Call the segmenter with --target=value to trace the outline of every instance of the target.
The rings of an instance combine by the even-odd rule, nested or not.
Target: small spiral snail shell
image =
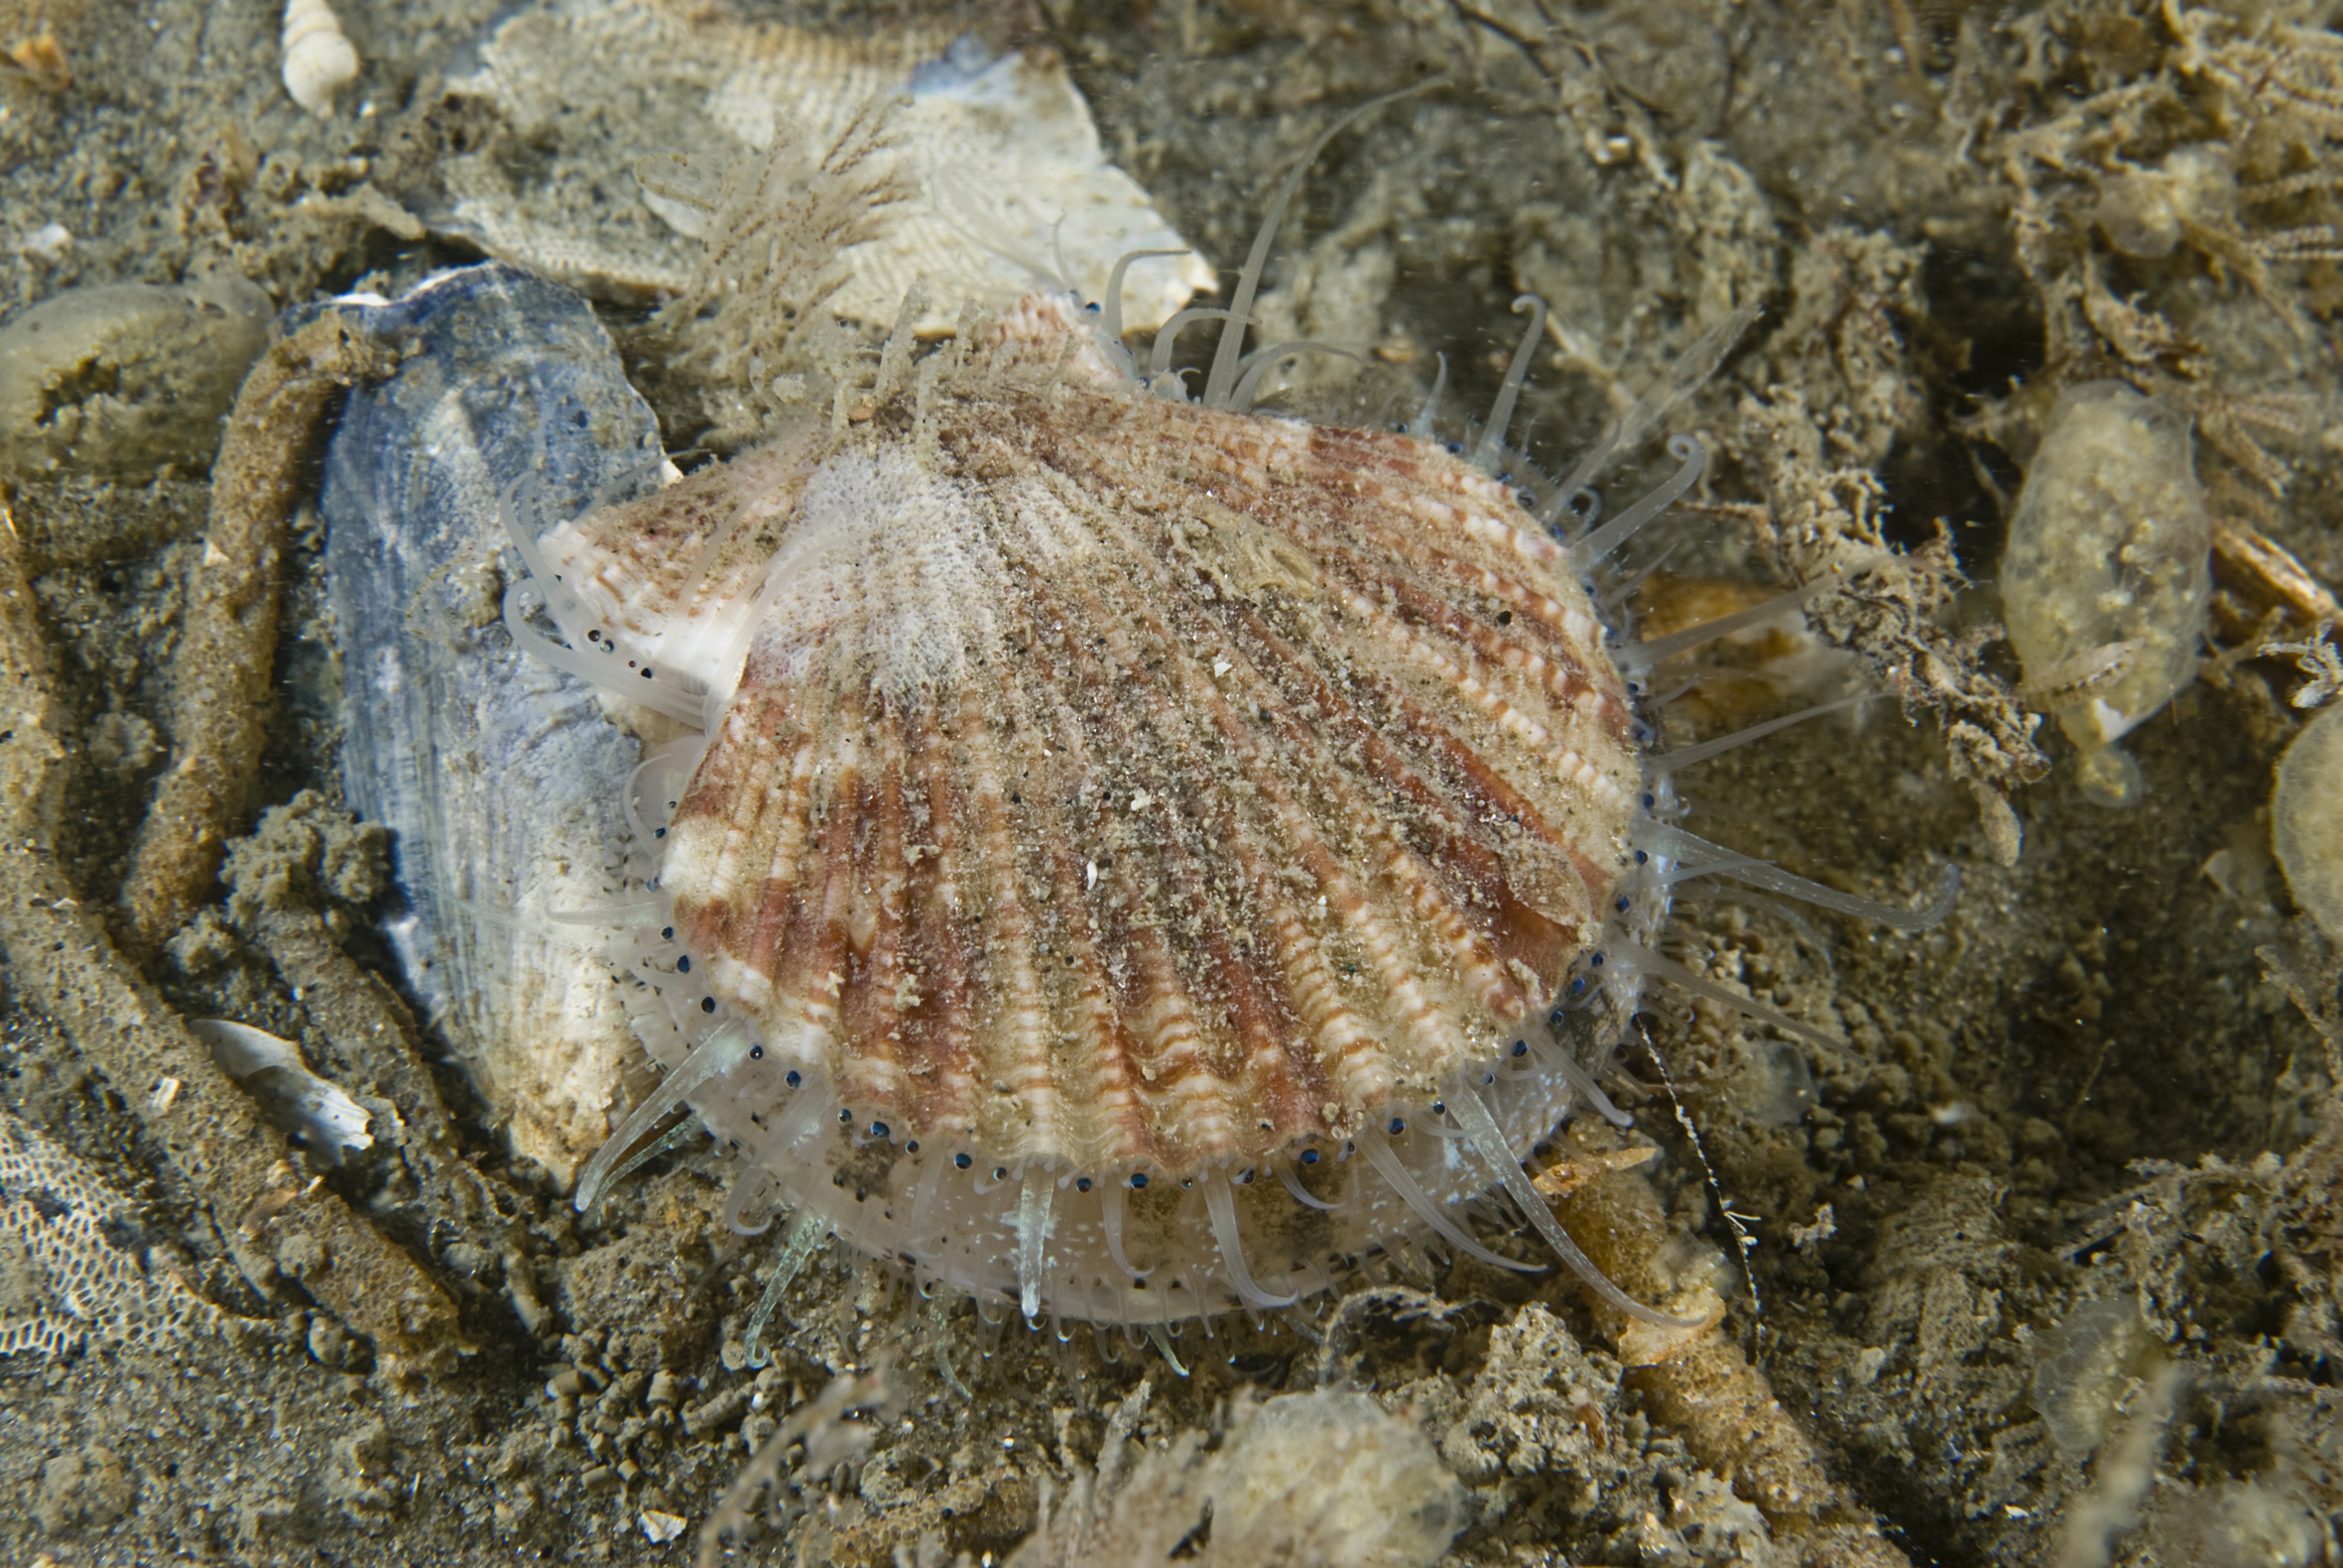
[[[358,74],[359,57],[326,0],[289,0],[284,15],[282,31],[283,61],[282,76],[289,94],[300,106],[322,119],[331,115],[333,94]]]

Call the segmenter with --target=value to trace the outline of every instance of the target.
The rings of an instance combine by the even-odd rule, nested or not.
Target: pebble
[[[2294,899],[2330,940],[2343,944],[2343,706],[2336,706],[2312,720],[2292,742],[2279,763],[2272,806],[2272,843]]]
[[[2031,686],[2072,685],[2069,673],[2120,644],[2132,651],[2121,675],[2093,684],[2059,712],[2060,726],[2079,751],[2081,786],[2102,805],[2132,805],[2146,789],[2136,762],[2115,744],[2194,679],[2210,599],[2211,525],[2193,467],[2190,420],[2182,410],[2118,382],[2104,380],[2071,388],[2059,397],[2020,497],[2001,573],[2005,618]]]
[[[267,293],[239,276],[223,275],[185,288],[134,284],[72,289],[25,309],[0,329],[0,470],[31,477],[64,468],[100,478],[144,480],[168,464],[207,467],[243,375],[267,345],[273,311]]]

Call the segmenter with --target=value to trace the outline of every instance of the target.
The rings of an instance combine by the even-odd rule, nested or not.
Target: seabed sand
[[[1778,582],[1756,531],[1768,485],[1753,399],[1823,428],[1829,468],[1877,473],[1899,543],[1948,536],[1976,586],[1941,612],[1951,626],[1991,623],[2004,515],[2057,388],[2115,375],[2190,408],[2210,510],[2343,578],[2334,467],[2336,267],[2320,253],[2343,55],[2331,37],[2210,11],[1667,4],[1537,9],[1197,4],[1047,8],[1027,21],[1062,51],[1113,157],[1216,262],[1240,260],[1265,192],[1335,108],[1438,70],[1457,84],[1338,138],[1304,186],[1264,310],[1273,330],[1369,350],[1365,401],[1416,396],[1444,349],[1462,411],[1486,407],[1532,288],[1556,311],[1524,411],[1558,465],[1708,321],[1764,302],[1753,345],[1682,417],[1718,437],[1705,521],[1686,520],[1653,612],[1705,581]],[[1681,780],[1699,832],[1857,892],[1911,901],[1949,858],[1969,879],[1951,919],[1913,939],[1724,891],[1687,905],[1676,929],[1703,966],[1844,1035],[1828,1050],[1658,994],[1651,1031],[1707,1166],[1663,1094],[1635,1106],[1672,1221],[1711,1248],[1753,1238],[1732,1323],[1829,1468],[1913,1562],[2324,1561],[2343,1491],[2333,1384],[2338,1217],[2331,1082],[2337,971],[2268,861],[2271,765],[2299,722],[2287,661],[2228,661],[2128,739],[2148,793],[2125,812],[2083,798],[2066,749],[2011,798],[2026,848],[1949,769],[1937,716],[1878,702],[1705,763]],[[922,1539],[1004,1556],[1096,1455],[1112,1414],[1147,1378],[1143,1440],[1211,1425],[1234,1390],[1354,1387],[1418,1422],[1467,1489],[1455,1564],[1808,1561],[1646,1407],[1568,1278],[1434,1265],[1320,1319],[1322,1342],[1235,1318],[1179,1337],[1180,1379],[1158,1356],[933,1310],[891,1274],[825,1250],[788,1292],[774,1365],[744,1368],[739,1342],[772,1247],[724,1232],[719,1161],[668,1159],[587,1222],[505,1153],[454,1070],[437,1073],[461,1146],[515,1208],[512,1257],[450,1242],[479,1216],[432,1213],[430,1194],[345,1177],[344,1197],[438,1271],[470,1347],[453,1372],[393,1382],[293,1284],[262,1300],[229,1257],[237,1216],[210,1216],[135,1113],[159,1085],[106,1083],[10,980],[0,1083],[8,1108],[123,1200],[97,1231],[252,1327],[114,1336],[38,1266],[47,1188],[1,1193],[0,1317],[95,1323],[81,1347],[0,1357],[0,1536],[13,1561],[680,1561],[750,1452],[841,1372],[885,1364],[892,1390],[861,1451],[820,1479],[793,1472],[778,1528],[737,1549],[740,1560],[886,1563]],[[441,160],[496,145],[533,181],[625,194],[625,170],[565,168],[566,145],[505,145],[493,111],[442,91],[494,5],[342,5],[365,69],[324,122],[285,99],[267,4],[0,4],[0,53],[52,36],[73,84],[0,73],[0,310],[92,283],[180,284],[224,266],[288,304],[357,285],[389,291],[466,254],[428,237]],[[7,481],[77,750],[62,865],[85,901],[109,904],[169,738],[159,737],[184,583],[203,558],[200,459],[132,481],[68,467]],[[319,623],[315,540],[297,531],[261,801],[333,785],[330,629]],[[149,969],[173,1006],[300,1036],[311,1010],[223,909]],[[1670,725],[1710,734],[1862,676],[1795,642],[1746,651],[1792,683],[1706,688]],[[2257,645],[2266,596],[2232,578],[2215,639]],[[682,447],[703,411],[646,365],[642,383]],[[2230,182],[2162,178],[2174,147],[2218,146]],[[384,960],[364,921],[322,895],[334,935],[364,967]],[[386,1069],[310,1058],[354,1089]],[[936,1333],[970,1400],[936,1371]],[[622,345],[642,317],[608,302]]]

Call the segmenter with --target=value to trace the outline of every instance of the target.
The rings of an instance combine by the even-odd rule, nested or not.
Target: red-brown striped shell
[[[1568,965],[1592,941],[1621,871],[1640,783],[1623,683],[1565,555],[1503,486],[1429,442],[1151,399],[1108,361],[1070,302],[1037,294],[970,345],[894,376],[837,422],[813,418],[770,447],[547,537],[546,555],[624,638],[716,684],[738,680],[669,827],[661,878],[678,936],[724,1008],[753,1022],[768,1058],[819,1073],[857,1122],[999,1161],[1174,1175],[1295,1152],[1433,1100],[1448,1074],[1502,1056],[1524,1024],[1541,1025]]]

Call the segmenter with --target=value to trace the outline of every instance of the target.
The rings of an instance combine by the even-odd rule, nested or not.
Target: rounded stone
[[[2343,942],[2343,707],[2335,707],[2311,721],[2291,743],[2278,765],[2272,810],[2272,845],[2296,902],[2310,914],[2330,940]]]
[[[79,473],[142,480],[168,464],[207,467],[245,372],[268,344],[272,306],[267,294],[241,277],[224,275],[186,288],[129,285],[73,289],[23,311],[0,330],[0,468],[34,476],[68,465]]]
[[[2145,786],[2136,764],[2115,743],[2160,709],[2194,677],[2210,595],[2210,523],[2193,467],[2190,421],[2186,411],[2115,381],[2070,387],[2058,400],[2013,518],[2001,575],[2006,623],[2031,686],[2057,688],[2078,665],[2104,665],[2110,678],[2081,680],[2048,703],[2080,757],[2078,778],[2089,796],[2107,805],[2135,804]]]

